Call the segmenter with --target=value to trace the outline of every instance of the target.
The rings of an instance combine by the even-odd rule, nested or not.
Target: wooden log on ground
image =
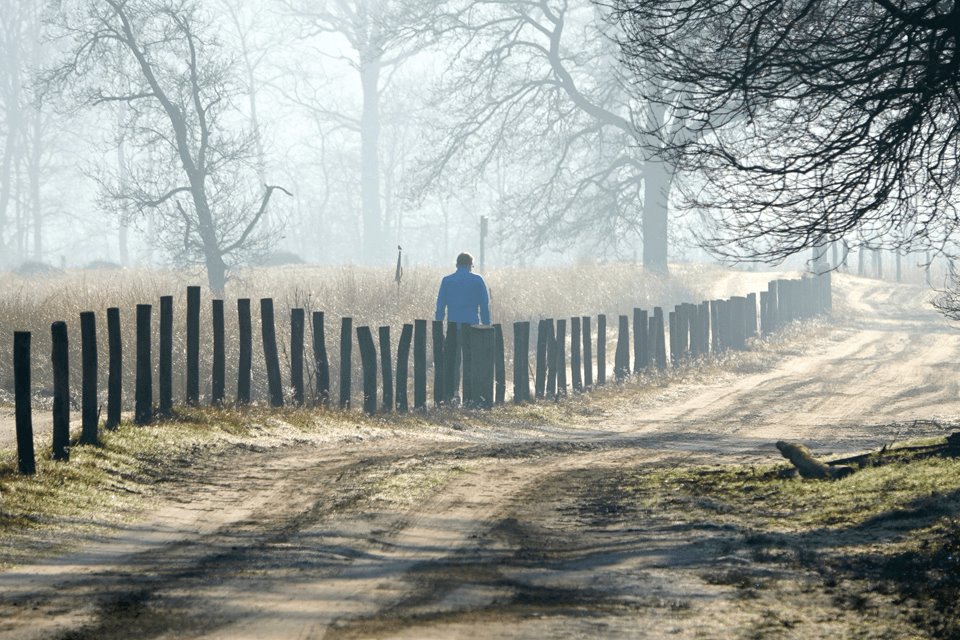
[[[826,479],[835,480],[851,475],[855,470],[850,466],[830,466],[814,458],[808,448],[801,444],[789,443],[785,441],[777,441],[776,446],[783,456],[789,460],[796,468],[801,477],[809,479]]]

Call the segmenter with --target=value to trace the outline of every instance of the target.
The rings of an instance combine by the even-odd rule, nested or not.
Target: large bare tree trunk
[[[647,159],[644,164],[644,200],[642,226],[643,232],[643,263],[645,268],[653,272],[666,274],[668,270],[668,213],[669,193],[674,175],[673,168],[663,162],[653,159]]]

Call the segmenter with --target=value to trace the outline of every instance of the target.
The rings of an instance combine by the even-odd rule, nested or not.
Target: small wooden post
[[[472,344],[470,334],[473,328],[470,324],[462,323],[459,328],[460,334],[459,339],[461,347],[462,375],[462,386],[463,390],[461,395],[464,406],[478,406],[474,402],[477,398],[474,393],[473,385],[474,379]]]
[[[292,308],[290,312],[290,378],[293,391],[293,403],[297,406],[303,406],[305,398],[304,365],[305,321],[305,310],[301,308]]]
[[[606,348],[607,344],[606,333],[606,314],[598,314],[597,321],[597,376],[596,380],[598,385],[604,385],[606,381]]]
[[[701,320],[700,329],[700,350],[704,356],[710,352],[711,315],[711,304],[707,301],[700,303],[699,316]]]
[[[544,398],[546,389],[547,371],[547,357],[548,343],[547,320],[541,319],[538,324],[536,356],[535,363],[536,363],[534,389],[534,397],[539,400]]]
[[[584,378],[583,383],[585,391],[593,388],[593,371],[591,321],[591,316],[583,316],[581,320],[583,355],[583,370]]]
[[[439,406],[445,402],[446,398],[446,391],[444,387],[444,383],[445,377],[444,372],[445,368],[444,345],[444,324],[442,320],[438,321],[436,319],[432,324],[432,351],[434,366],[434,376],[433,393],[435,405]]]
[[[555,324],[553,319],[548,319],[545,326],[547,331],[546,352],[547,357],[546,366],[547,375],[546,382],[545,396],[552,399],[556,397],[557,369],[556,371],[557,358],[556,347]]]
[[[222,406],[225,396],[225,311],[223,299],[215,299],[211,301],[212,309],[213,349],[213,358],[211,374],[211,406]]]
[[[199,373],[200,351],[200,313],[201,291],[199,286],[188,286],[187,291],[187,355],[186,390],[186,404],[196,406],[199,402],[199,386],[200,378]]]
[[[715,355],[720,354],[722,350],[721,335],[721,325],[719,307],[720,309],[720,300],[711,300],[710,305],[711,342],[711,350]]]
[[[148,424],[152,418],[152,374],[151,351],[151,320],[152,306],[145,304],[138,304],[136,308],[136,366],[135,410],[134,419],[136,424]]]
[[[251,300],[247,298],[242,298],[237,300],[238,316],[239,348],[237,394],[237,404],[242,405],[250,404],[251,396],[252,354],[252,333]]]
[[[98,386],[97,381],[98,366],[95,315],[92,311],[80,313],[81,332],[82,396],[81,408],[82,424],[81,436],[78,443],[95,445],[99,443],[98,432]]]
[[[366,414],[373,415],[377,408],[377,392],[376,351],[370,327],[366,326],[359,326],[356,330],[358,343],[361,359],[363,386],[363,409]]]
[[[427,405],[427,363],[426,350],[427,323],[426,319],[415,319],[414,324],[413,350],[414,354],[414,409],[420,411],[425,410]]]
[[[276,337],[274,306],[272,298],[262,298],[260,302],[262,339],[265,363],[267,371],[268,385],[271,406],[280,407],[284,405],[282,383]]]
[[[494,399],[495,355],[496,330],[489,326],[474,326],[464,325],[467,329],[464,336],[465,348],[464,352],[470,354],[470,367],[464,369],[464,377],[470,379],[469,386],[469,395],[465,397],[465,403],[470,406],[487,409],[492,407]]]
[[[665,339],[663,311],[661,307],[655,307],[653,317],[650,318],[650,342],[657,368],[662,371],[667,368],[667,360]]]
[[[352,317],[342,317],[341,322],[340,349],[340,366],[339,371],[340,385],[339,408],[342,410],[350,408],[351,398],[352,370],[352,329],[353,321]]]
[[[500,405],[504,404],[506,383],[505,376],[505,348],[503,331],[501,324],[494,324],[495,338],[494,369],[495,383],[494,400],[495,404]]]
[[[443,370],[444,374],[442,387],[444,392],[443,402],[452,402],[459,392],[460,382],[461,349],[459,324],[454,322],[448,322],[446,328],[446,336],[443,347],[444,361]]]
[[[398,412],[407,412],[409,409],[408,396],[408,381],[409,359],[411,344],[414,332],[414,324],[403,324],[398,346],[396,374],[396,407]],[[424,389],[424,399],[425,397],[425,387]]]
[[[615,355],[615,378],[617,382],[621,382],[630,374],[629,357],[629,317],[621,314],[618,318],[618,333],[616,350]]]
[[[514,403],[519,404],[528,401],[530,396],[529,385],[529,340],[530,326],[529,322],[514,322],[514,370],[513,374],[514,390]]]
[[[566,352],[566,319],[556,319],[555,348],[555,361],[554,368],[556,372],[556,393],[558,397],[567,395]]]
[[[116,307],[107,308],[109,362],[108,367],[108,400],[107,419],[104,427],[109,430],[114,430],[119,426],[121,418],[122,394],[122,341],[120,319],[120,310]]]
[[[573,393],[581,393],[583,390],[582,373],[581,352],[581,317],[573,317],[570,319],[571,327],[571,334],[570,338],[571,352],[571,367],[572,387]]]
[[[746,334],[747,338],[752,338],[757,335],[758,325],[757,298],[757,293],[749,293],[746,297]]]
[[[633,370],[635,374],[641,373],[649,364],[648,347],[647,312],[639,308],[633,308],[634,355],[634,366]]]
[[[158,414],[163,417],[170,417],[173,413],[173,296],[162,296],[160,300],[159,337],[159,364],[158,381],[159,403]]]
[[[51,325],[53,382],[52,434],[53,436],[52,459],[64,461],[69,460],[70,433],[69,420],[70,408],[69,385],[69,360],[67,324],[62,321],[57,321]]]
[[[14,336],[13,356],[14,372],[15,402],[15,416],[17,448],[18,472],[23,475],[33,475],[36,471],[36,466],[33,439],[31,386],[31,355],[30,351],[31,337],[31,332],[15,331]]]
[[[325,341],[324,311],[316,311],[312,313],[313,347],[316,387],[316,391],[314,399],[314,404],[325,407],[329,406],[330,396],[330,385],[329,364]]]
[[[669,331],[670,355],[670,361],[672,366],[677,367],[679,363],[678,344],[677,333],[678,335],[676,311],[668,311]]]
[[[390,326],[380,326],[378,329],[378,338],[380,351],[381,371],[382,386],[383,390],[382,401],[382,410],[389,413],[393,411],[394,397],[393,391],[394,387],[390,339]]]

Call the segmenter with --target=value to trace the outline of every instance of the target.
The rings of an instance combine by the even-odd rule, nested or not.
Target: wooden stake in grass
[[[304,383],[304,345],[305,323],[305,310],[301,308],[292,308],[290,318],[291,341],[290,346],[290,367],[291,385],[293,389],[293,401],[295,405],[302,406],[305,398]]]
[[[313,347],[315,366],[316,390],[316,403],[324,407],[329,406],[330,394],[330,388],[329,365],[325,342],[324,312],[316,311],[312,315],[313,325]]]
[[[20,474],[27,475],[33,475],[36,471],[33,441],[31,394],[31,358],[30,354],[31,332],[15,332],[13,354],[14,366],[15,410],[18,468]]]
[[[152,309],[151,305],[138,304],[136,308],[136,374],[135,397],[135,410],[134,421],[138,424],[148,424],[152,418],[152,375],[151,352],[151,317]]]
[[[224,300],[215,298],[212,302],[213,342],[213,358],[211,378],[211,405],[218,406],[223,404],[225,392],[225,325]]]
[[[186,404],[193,406],[197,405],[199,401],[199,386],[200,338],[200,313],[201,291],[199,286],[188,286],[187,291],[187,360],[186,383]]]
[[[122,346],[120,316],[120,309],[116,307],[107,308],[109,361],[108,386],[108,400],[107,419],[104,427],[109,430],[116,429],[119,425],[121,417],[122,391]]]
[[[98,420],[99,416],[97,374],[98,366],[95,315],[93,311],[80,313],[81,326],[82,404],[82,430],[79,444],[87,444],[94,445],[98,444]]]
[[[277,348],[273,300],[269,298],[264,298],[260,300],[261,312],[262,337],[265,362],[267,370],[268,384],[271,406],[280,407],[284,405],[279,359]]]
[[[173,373],[173,296],[162,296],[160,300],[159,339],[159,377],[158,381],[159,401],[159,414],[163,417],[171,417],[173,413],[172,385]]]
[[[70,441],[69,422],[70,405],[69,388],[69,370],[68,337],[66,322],[61,321],[53,323],[51,327],[52,348],[53,384],[54,393],[52,410],[53,418],[53,437],[52,456],[54,460],[69,461],[69,439]]]
[[[237,404],[242,405],[249,404],[251,397],[252,351],[252,332],[251,303],[250,299],[244,298],[237,300],[238,311],[239,351],[237,392]]]

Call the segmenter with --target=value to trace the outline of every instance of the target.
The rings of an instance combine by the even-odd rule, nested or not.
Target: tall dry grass
[[[115,306],[121,309],[124,362],[124,408],[132,408],[135,353],[135,305],[142,303],[154,304],[154,368],[156,372],[159,298],[165,294],[174,296],[174,401],[181,401],[185,386],[185,328],[186,286],[205,282],[202,272],[155,270],[78,270],[52,275],[29,277],[0,272],[0,335],[6,346],[0,352],[0,404],[13,401],[12,333],[19,330],[32,331],[32,380],[37,404],[43,407],[51,395],[50,326],[55,320],[67,321],[70,344],[71,394],[79,403],[80,381],[79,312],[94,311],[97,315],[100,391],[105,406],[107,365],[106,308]],[[418,318],[433,319],[438,280],[452,269],[410,268],[405,273],[398,293],[392,268],[346,267],[287,267],[250,270],[238,273],[225,290],[228,400],[235,394],[238,341],[236,299],[251,298],[254,318],[253,399],[262,401],[267,398],[265,369],[260,339],[259,298],[273,297],[285,384],[289,379],[289,309],[297,307],[325,313],[326,345],[330,357],[332,395],[336,397],[338,378],[340,317],[353,316],[355,326],[390,326],[394,359],[401,326]],[[493,321],[504,324],[508,360],[511,354],[513,321],[605,314],[629,314],[634,307],[652,308],[708,298],[712,283],[726,276],[721,269],[699,265],[676,265],[668,277],[654,275],[633,264],[605,264],[550,268],[499,268],[484,274],[490,290]],[[205,290],[201,318],[201,394],[209,394],[212,353],[211,296]],[[609,320],[608,339],[615,339],[616,318]],[[307,363],[312,362],[309,325],[306,339]],[[308,365],[308,389],[313,387],[313,379]],[[354,363],[354,375],[359,377],[359,362]]]

